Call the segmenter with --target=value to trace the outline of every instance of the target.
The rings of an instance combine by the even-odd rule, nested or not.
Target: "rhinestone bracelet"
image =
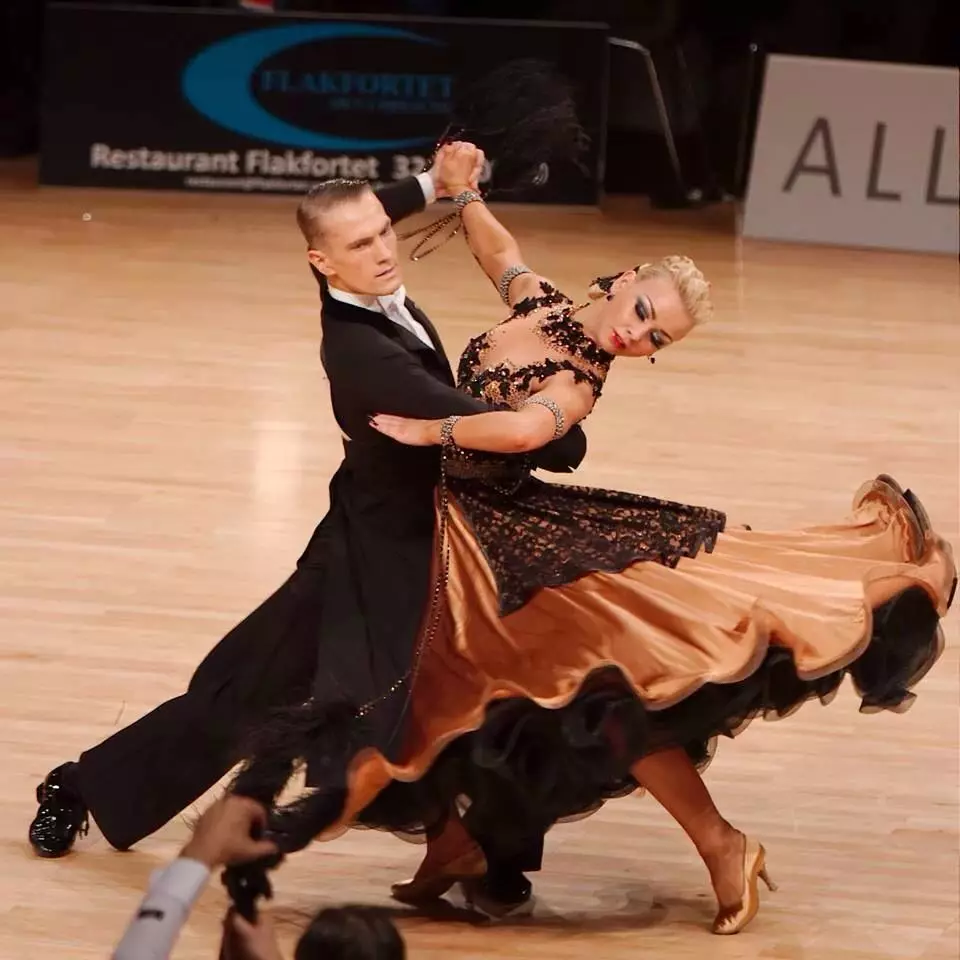
[[[564,435],[565,421],[565,417],[560,407],[553,399],[539,395],[535,395],[525,400],[524,405],[531,404],[539,404],[547,408],[553,413],[555,420],[555,427],[553,439],[558,439]]]

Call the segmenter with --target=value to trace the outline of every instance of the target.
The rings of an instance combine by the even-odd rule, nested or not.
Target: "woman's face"
[[[628,271],[615,282],[611,290],[613,298],[604,302],[600,319],[600,345],[610,353],[619,356],[648,357],[667,346],[684,338],[694,325],[685,308],[674,283],[667,277],[655,276],[637,280],[634,271]]]

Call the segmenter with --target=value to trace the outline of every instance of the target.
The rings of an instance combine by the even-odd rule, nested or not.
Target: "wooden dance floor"
[[[47,771],[182,690],[194,667],[220,637],[286,578],[327,504],[327,483],[342,451],[318,357],[319,304],[287,198],[37,189],[30,165],[0,166],[0,543],[0,739],[0,959],[108,957],[154,870],[174,857],[188,834],[187,817],[175,820],[127,854],[114,853],[96,830],[62,861],[36,860],[26,841],[35,785]],[[576,481],[724,508],[734,522],[772,529],[842,519],[860,482],[884,470],[920,493],[941,532],[958,544],[958,446],[960,442],[960,319],[957,263],[947,258],[737,241],[732,210],[656,213],[634,199],[610,199],[603,210],[508,207],[501,213],[520,238],[526,259],[576,298],[592,277],[676,251],[693,255],[715,283],[716,321],[650,365],[621,359],[587,428],[591,451]],[[836,960],[951,960],[958,956],[958,617],[947,621],[948,649],[907,714],[863,716],[848,685],[829,708],[811,703],[782,723],[757,722],[736,741],[723,742],[706,778],[727,818],[765,843],[778,893],[765,895],[756,922],[732,940],[709,935],[714,904],[706,873],[685,837],[650,798],[628,797],[550,833],[534,917],[493,927],[473,924],[457,909],[434,919],[397,909],[412,958]],[[389,904],[388,885],[414,870],[421,849],[378,833],[356,832],[298,855],[277,874],[274,910],[287,946],[318,907],[346,902]],[[454,358],[468,337],[503,318],[497,298],[459,239],[424,261],[406,265],[407,288],[435,320]],[[213,958],[226,899],[215,877],[178,942],[176,958]]]

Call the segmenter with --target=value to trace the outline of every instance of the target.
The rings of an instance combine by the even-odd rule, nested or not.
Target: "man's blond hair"
[[[367,181],[337,178],[322,182],[311,188],[301,200],[297,208],[296,215],[297,224],[309,248],[315,248],[320,244],[323,234],[323,221],[326,214],[339,205],[359,198],[372,189]]]

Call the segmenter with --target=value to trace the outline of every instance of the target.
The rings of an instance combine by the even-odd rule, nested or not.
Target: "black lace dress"
[[[590,813],[606,799],[637,789],[629,767],[639,757],[667,746],[682,746],[699,765],[707,763],[717,736],[737,734],[753,716],[783,717],[811,697],[829,702],[847,673],[852,676],[866,710],[903,709],[914,696],[908,691],[935,661],[943,645],[938,619],[945,614],[956,575],[949,547],[927,527],[894,484],[875,480],[860,489],[850,517],[838,524],[789,532],[724,531],[723,513],[635,494],[540,482],[524,459],[456,450],[447,453],[439,497],[433,600],[424,615],[410,688],[403,759],[394,765],[372,750],[355,758],[340,828],[355,822],[405,832],[421,830],[442,818],[454,800],[467,801],[472,828],[520,842],[556,821]],[[459,367],[460,388],[504,408],[516,408],[550,376],[567,372],[600,395],[612,358],[585,335],[571,300],[547,286],[540,297],[523,301],[503,324],[470,342]]]
[[[675,566],[680,557],[694,557],[702,548],[711,549],[718,533],[725,528],[725,516],[720,511],[665,501],[635,494],[542,482],[530,475],[530,463],[524,458],[511,458],[457,449],[446,456],[445,470],[448,489],[465,515],[496,580],[501,616],[521,608],[537,590],[570,583],[589,572],[620,570],[642,559]],[[535,386],[562,372],[570,372],[576,381],[588,383],[598,400],[613,358],[585,334],[575,315],[574,303],[545,283],[543,297],[522,299],[504,324],[470,341],[461,358],[457,378],[460,389],[501,409],[517,409],[531,394]],[[490,363],[490,355],[523,354],[525,346],[535,346],[538,358],[522,364],[503,359]]]

